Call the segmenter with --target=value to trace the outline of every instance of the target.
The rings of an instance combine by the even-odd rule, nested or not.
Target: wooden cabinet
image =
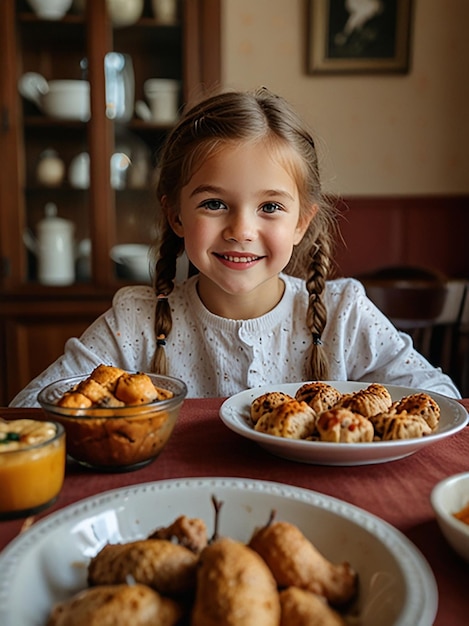
[[[76,2],[61,20],[39,19],[25,0],[3,0],[0,4],[0,57],[3,61],[0,76],[0,152],[3,158],[0,179],[0,404],[6,404],[22,386],[62,352],[64,339],[79,333],[98,315],[108,307],[117,288],[132,279],[110,256],[113,245],[127,243],[150,245],[154,236],[152,182],[157,150],[172,124],[143,119],[135,114],[135,102],[145,100],[144,82],[150,78],[169,78],[180,82],[179,106],[220,82],[220,0],[179,0],[178,22],[169,25],[159,23],[153,13],[151,0],[145,0],[141,17],[133,24],[123,27],[114,25],[104,0]],[[38,268],[38,252],[31,240],[45,214],[45,206],[55,205],[58,216],[73,223],[75,244],[75,275],[73,284],[57,286],[43,283]],[[88,81],[90,86],[90,115],[88,120],[64,118],[49,114],[43,100],[35,103],[22,94],[26,76],[49,86],[56,80]],[[62,165],[63,175],[48,179],[39,166],[52,152]]]

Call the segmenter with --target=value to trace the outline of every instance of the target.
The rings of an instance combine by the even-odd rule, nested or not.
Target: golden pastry
[[[342,394],[336,389],[334,387],[323,382],[313,382],[311,383],[306,383],[297,390],[295,397],[297,400],[306,402],[317,414],[330,409],[340,401]]]
[[[94,380],[99,383],[112,392],[114,392],[117,381],[122,374],[124,374],[124,370],[120,368],[112,366],[101,364],[94,369],[90,376]]]
[[[93,406],[93,402],[85,395],[77,391],[71,391],[66,393],[58,400],[57,405],[61,407],[75,409],[85,409],[89,408]]]
[[[250,411],[250,418],[255,425],[263,414],[269,412],[280,404],[292,400],[293,397],[283,392],[277,391],[268,392],[254,399],[251,404]]]
[[[438,425],[440,417],[440,408],[436,401],[429,395],[423,392],[403,397],[395,406],[396,412],[399,413],[406,410],[409,414],[422,416],[433,431]]]
[[[432,430],[425,419],[421,416],[412,414],[405,411],[397,412],[393,410],[390,412],[371,417],[370,420],[378,437],[382,440],[399,440],[416,438],[431,434]]]
[[[110,408],[123,406],[124,403],[115,397],[111,391],[92,378],[87,378],[87,379],[79,383],[76,389],[77,392],[82,394],[89,398],[94,406],[99,407],[108,407]]]
[[[325,441],[337,443],[349,443],[372,442],[374,437],[374,429],[372,424],[369,419],[346,408],[339,407],[324,412],[318,417],[317,428],[321,441]]]
[[[156,389],[151,380],[147,375],[142,373],[134,374],[125,373],[118,379],[115,390],[115,396],[127,405],[133,405],[146,404],[155,401],[158,397]]]
[[[316,427],[317,416],[313,409],[304,402],[302,402],[293,399],[286,402],[281,403],[270,411],[263,414],[254,427],[256,431],[285,438],[298,439],[304,439],[313,435]]]
[[[369,417],[386,411],[392,406],[392,399],[388,390],[381,384],[374,383],[365,388],[353,393],[344,395],[337,405],[359,414],[365,417]]]

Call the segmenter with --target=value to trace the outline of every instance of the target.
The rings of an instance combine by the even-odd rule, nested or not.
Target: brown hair
[[[157,259],[154,285],[157,296],[155,327],[157,342],[154,361],[154,370],[166,374],[167,366],[164,345],[172,327],[170,307],[166,297],[173,291],[177,257],[184,251],[184,241],[174,233],[166,217],[170,211],[178,212],[180,191],[188,182],[203,160],[228,143],[266,139],[273,148],[289,146],[294,157],[286,164],[296,181],[300,197],[300,219],[310,213],[312,204],[317,205],[318,209],[302,240],[295,248],[285,272],[305,278],[309,299],[307,323],[312,339],[309,378],[323,380],[329,379],[329,365],[320,339],[328,316],[322,299],[325,284],[331,273],[333,248],[336,232],[336,210],[321,191],[317,154],[312,136],[296,113],[284,99],[263,88],[253,92],[226,91],[209,97],[187,110],[169,135],[162,149],[159,160],[159,178],[157,184],[157,198],[162,208],[159,227],[160,238],[157,250]]]

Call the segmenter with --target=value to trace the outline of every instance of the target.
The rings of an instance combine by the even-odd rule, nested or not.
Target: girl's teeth
[[[225,259],[230,261],[231,262],[239,262],[243,263],[247,262],[251,262],[255,260],[255,257],[235,257],[223,255]]]

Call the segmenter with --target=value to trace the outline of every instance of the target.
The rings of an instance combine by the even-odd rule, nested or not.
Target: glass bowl
[[[118,472],[138,469],[154,461],[164,448],[171,435],[187,392],[185,383],[175,378],[153,374],[147,374],[155,387],[173,393],[172,397],[141,404],[84,408],[70,408],[57,405],[58,400],[90,376],[79,376],[62,379],[48,385],[38,395],[38,400],[48,419],[52,419],[62,424],[66,431],[68,455],[82,465],[102,471]]]
[[[65,431],[59,423],[39,420],[25,419],[0,420],[0,520],[13,519],[33,515],[50,506],[56,499],[61,490],[64,481],[66,454]]]

